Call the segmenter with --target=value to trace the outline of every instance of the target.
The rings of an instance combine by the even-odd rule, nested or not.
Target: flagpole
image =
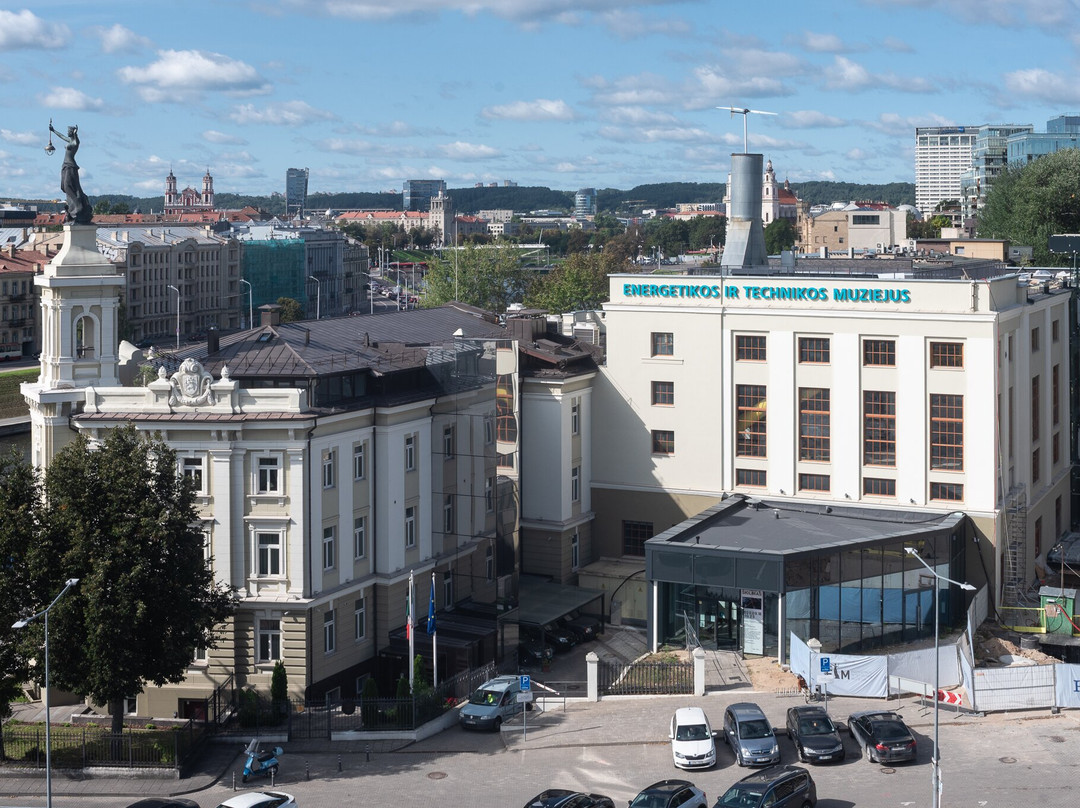
[[[435,603],[435,574],[433,570],[431,581],[431,595],[429,607],[429,629],[432,636],[432,649],[433,659],[432,666],[433,688],[437,686],[437,626],[434,613]]]
[[[407,608],[407,613],[406,617],[409,652],[408,667],[410,692],[413,692],[415,671],[414,628],[413,613],[414,615],[413,598],[414,579],[412,571],[410,571],[408,583]]]

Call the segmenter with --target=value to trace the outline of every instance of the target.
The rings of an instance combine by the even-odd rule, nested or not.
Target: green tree
[[[1006,239],[1015,245],[1032,246],[1035,266],[1068,266],[1072,257],[1049,253],[1048,239],[1052,235],[1080,232],[1080,149],[1070,148],[1046,155],[1021,167],[1011,166],[997,176],[977,217],[977,237]]]
[[[287,673],[283,660],[277,660],[274,665],[272,672],[270,694],[271,692],[271,699],[276,703],[282,703],[288,699],[288,686]]]
[[[794,246],[796,238],[795,228],[790,220],[785,218],[777,218],[764,228],[764,235],[766,250],[769,255],[775,255]]]
[[[935,225],[932,221],[916,219],[914,214],[909,213],[907,217],[907,234],[908,238],[919,239],[935,239],[940,237],[940,226]]]
[[[546,275],[539,277],[531,287],[525,299],[526,305],[556,313],[595,309],[608,300],[608,274],[621,270],[621,266],[614,257],[603,254],[588,254],[576,253]]]
[[[276,302],[280,309],[280,320],[282,323],[299,321],[304,319],[304,309],[302,304],[298,301],[292,298],[286,297],[279,297]]]
[[[21,693],[21,686],[29,677],[26,650],[26,629],[15,629],[11,626],[17,620],[39,611],[43,604],[31,585],[31,576],[27,566],[28,556],[38,530],[39,485],[33,470],[13,447],[0,457],[0,536],[0,616],[0,720],[11,716],[11,703]],[[6,759],[2,733],[0,733],[0,760]]]
[[[423,305],[429,307],[441,305],[454,300],[497,313],[504,313],[509,303],[523,301],[529,284],[529,277],[523,269],[516,249],[509,246],[480,247],[473,245],[467,245],[458,251],[444,251],[442,257],[431,262],[425,280]]]
[[[197,649],[215,646],[215,628],[232,614],[237,600],[229,588],[216,582],[205,557],[205,539],[200,527],[192,480],[178,474],[176,453],[159,438],[145,435],[130,425],[108,431],[95,449],[86,435],[80,435],[55,456],[44,477],[45,501],[41,535],[32,552],[35,591],[58,593],[65,579],[78,578],[81,582],[61,601],[50,620],[51,684],[109,706],[114,734],[122,730],[124,699],[140,693],[147,684],[161,685],[182,681]]]

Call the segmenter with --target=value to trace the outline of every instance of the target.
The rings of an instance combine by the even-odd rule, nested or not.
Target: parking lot
[[[582,701],[550,702],[528,715],[524,726],[517,720],[498,733],[468,732],[455,726],[431,738],[393,751],[377,750],[369,757],[362,742],[337,744],[334,751],[298,744],[286,744],[277,788],[294,794],[303,808],[339,808],[343,805],[379,805],[406,802],[411,806],[523,806],[529,798],[548,787],[560,787],[606,794],[622,805],[646,785],[665,778],[683,777],[703,789],[712,801],[748,771],[735,765],[730,749],[720,744],[717,766],[707,771],[684,773],[674,768],[666,732],[673,711],[680,706],[702,706],[715,726],[720,724],[725,706],[736,701],[758,702],[774,725],[783,728],[786,708],[803,700],[737,688],[701,697],[621,697],[590,703]],[[1011,808],[1034,803],[1049,807],[1075,805],[1075,760],[1080,739],[1080,714],[1051,715],[1046,711],[1025,715],[962,716],[941,712],[943,805]],[[829,808],[853,806],[929,806],[932,712],[912,699],[887,705],[898,710],[915,732],[920,747],[915,763],[884,766],[862,762],[850,737],[842,732],[848,758],[840,763],[808,767],[816,782],[820,805]],[[118,780],[111,796],[90,797],[91,788],[54,777],[55,805],[122,808],[144,793],[140,784]],[[221,777],[189,797],[205,808],[214,808],[231,792],[232,774],[241,765],[235,751],[222,758]],[[842,722],[850,712],[886,706],[860,699],[833,699],[828,704],[830,714]],[[783,763],[796,763],[796,754],[788,738],[779,737]],[[23,793],[3,805],[40,806],[45,801]],[[270,783],[253,782],[245,788],[268,788]]]

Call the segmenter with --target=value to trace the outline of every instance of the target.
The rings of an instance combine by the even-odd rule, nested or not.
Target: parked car
[[[573,634],[553,623],[549,623],[542,626],[520,624],[520,636],[526,638],[539,641],[554,648],[556,652],[563,652],[568,651],[576,645],[576,640]]]
[[[520,691],[520,678],[515,675],[503,675],[490,680],[479,687],[470,697],[468,702],[459,710],[459,725],[467,729],[487,729],[498,731],[504,721],[511,718],[523,709],[525,705],[517,701],[517,695]]]
[[[131,804],[126,808],[199,808],[198,803],[191,800],[180,798],[156,797],[152,797],[139,800]]]
[[[758,705],[744,702],[730,705],[724,712],[724,735],[735,756],[738,766],[776,764],[780,762],[780,752],[773,728],[765,715]]]
[[[246,792],[229,798],[219,804],[218,808],[298,808],[298,804],[292,795],[282,792],[265,791],[267,792]]]
[[[850,715],[848,719],[848,728],[852,736],[856,741],[864,758],[869,762],[888,763],[915,759],[917,754],[917,743],[912,733],[897,713],[890,711],[861,711]]]
[[[688,769],[712,767],[716,762],[716,754],[715,737],[705,712],[699,707],[678,708],[672,718],[669,734],[674,765],[679,768]]]
[[[538,640],[534,639],[522,638],[519,643],[518,648],[518,659],[519,665],[525,666],[536,665],[542,665],[553,658],[554,650],[550,645],[544,645]]]
[[[668,779],[653,784],[642,790],[629,804],[629,808],[708,808],[707,794],[688,781],[677,779]]]
[[[578,610],[574,610],[557,621],[561,627],[574,633],[579,643],[593,640],[603,631],[603,624],[601,620],[593,616],[584,614]]]
[[[798,766],[786,765],[773,767],[750,774],[734,784],[716,801],[713,808],[795,808],[814,808],[817,802],[816,786],[809,772]]]
[[[845,759],[845,750],[837,728],[824,709],[817,706],[807,705],[792,707],[787,712],[786,724],[788,735],[795,747],[801,761],[806,762],[819,762]]]
[[[526,804],[523,808],[614,808],[614,803],[612,799],[604,795],[576,792],[563,789],[549,789],[537,795]]]

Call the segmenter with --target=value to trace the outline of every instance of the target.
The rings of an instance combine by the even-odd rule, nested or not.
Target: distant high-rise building
[[[308,188],[309,168],[288,168],[286,176],[286,217],[291,218],[303,218],[306,207],[306,199]]]
[[[403,210],[429,212],[431,199],[446,192],[446,183],[442,180],[427,179],[423,180],[406,180],[403,189]]]
[[[597,210],[597,205],[596,192],[594,188],[584,188],[577,191],[575,195],[574,219],[586,219],[595,217]]]
[[[984,202],[994,180],[1001,172],[1007,163],[1007,141],[1014,135],[1033,131],[1033,125],[1001,124],[990,124],[980,127],[972,152],[972,166],[961,175],[961,206],[965,219],[977,216],[977,212]]]
[[[1026,164],[1042,156],[1068,148],[1080,148],[1080,116],[1061,115],[1048,121],[1045,134],[1031,131],[1018,133],[1008,138],[1006,149],[1008,162],[1012,164]]]
[[[941,201],[961,199],[961,175],[972,166],[972,155],[976,139],[982,127],[978,126],[950,126],[946,127],[916,127],[915,162],[916,208],[925,215],[931,214]]]

